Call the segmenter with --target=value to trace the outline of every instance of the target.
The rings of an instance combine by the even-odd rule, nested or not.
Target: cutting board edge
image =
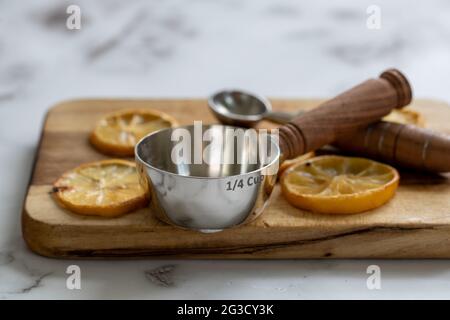
[[[292,236],[285,242],[264,243],[264,238],[275,233],[268,228],[260,225],[246,226],[245,229],[237,228],[224,231],[222,239],[217,239],[218,233],[210,235],[176,229],[170,226],[139,231],[140,237],[146,237],[145,241],[136,246],[108,248],[73,249],[68,247],[67,242],[72,241],[76,243],[78,237],[82,237],[84,228],[80,225],[72,227],[70,233],[78,235],[67,238],[67,226],[65,230],[65,241],[59,241],[61,234],[57,224],[53,225],[32,218],[24,208],[22,215],[22,226],[24,239],[30,250],[42,256],[53,258],[81,258],[90,259],[113,258],[178,258],[201,259],[398,259],[421,258],[450,258],[450,245],[449,241],[450,224],[430,224],[420,227],[391,226],[387,225],[358,228],[346,228],[319,238]],[[181,244],[172,248],[153,246],[149,245],[157,238],[164,237],[174,237],[173,230],[177,232],[188,232],[195,237],[204,239],[197,241],[197,246],[185,247]],[[236,229],[242,238],[248,235],[258,235],[257,240],[253,243],[241,246],[232,245],[226,246],[208,247],[207,237],[215,237],[214,242],[221,242],[236,235]],[[312,231],[318,231],[310,227],[277,227],[276,233],[308,233]],[[409,234],[410,240],[406,246],[402,243],[398,244],[399,237],[405,237],[405,233]],[[335,241],[345,241],[347,245],[342,253],[340,248],[335,246]],[[431,246],[435,250],[440,247],[440,253],[430,252],[424,249]],[[368,254],[369,247],[373,247],[378,251]],[[379,239],[383,239],[384,245],[378,246]],[[357,240],[361,237],[366,240],[365,244]],[[115,230],[108,230],[112,234]],[[368,237],[373,240],[367,242]]]

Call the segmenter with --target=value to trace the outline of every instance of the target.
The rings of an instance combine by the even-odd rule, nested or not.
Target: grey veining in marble
[[[239,87],[268,96],[289,97],[330,96],[388,67],[395,66],[405,71],[414,85],[416,96],[450,100],[450,2],[443,0],[421,1],[377,1],[382,13],[381,30],[368,30],[366,9],[373,1],[272,1],[268,0],[118,1],[28,1],[0,1],[0,298],[53,298],[76,299],[114,298],[163,299],[203,298],[207,299],[266,298],[306,299],[317,298],[449,298],[450,265],[448,261],[161,261],[66,261],[46,259],[30,252],[21,239],[20,212],[45,111],[53,104],[61,100],[79,97],[203,97],[223,87]],[[67,4],[78,4],[82,12],[82,30],[66,29]],[[366,269],[369,264],[378,264],[382,271],[382,290],[368,290]],[[81,267],[81,290],[66,289],[66,269],[71,263]]]

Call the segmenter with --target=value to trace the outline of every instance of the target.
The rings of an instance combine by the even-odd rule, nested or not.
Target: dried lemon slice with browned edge
[[[284,196],[289,203],[297,207],[319,213],[340,214],[358,213],[379,207],[393,197],[398,186],[399,176],[397,170],[390,166],[364,158],[358,158],[327,155],[309,159],[288,169],[281,178],[281,187]]]
[[[394,110],[382,119],[385,121],[392,122],[402,124],[409,124],[414,125],[420,127],[425,127],[425,120],[423,116],[419,113],[415,111],[406,109],[394,109]]]
[[[148,201],[148,196],[140,185],[135,163],[130,161],[116,159],[112,159],[84,164],[66,172],[54,183],[53,193],[58,203],[73,212],[84,215],[94,215],[106,217],[113,217],[118,216],[145,206]]]
[[[162,112],[150,109],[125,109],[106,115],[98,122],[90,137],[91,143],[100,151],[108,155],[121,156],[127,156],[132,157],[134,154],[134,147],[139,140],[150,133],[161,129],[178,126],[177,121],[169,115]]]
[[[309,152],[305,154],[304,154],[292,159],[286,160],[282,162],[278,171],[278,177],[282,177],[280,176],[290,167],[302,162],[315,156],[315,153],[313,152]]]

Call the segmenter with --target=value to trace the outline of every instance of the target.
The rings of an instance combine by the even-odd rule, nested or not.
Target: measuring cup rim
[[[265,169],[271,166],[279,160],[281,153],[279,146],[276,142],[274,138],[270,135],[270,140],[275,147],[277,152],[276,156],[267,164],[255,170],[240,174],[226,176],[216,177],[209,177],[189,175],[183,175],[164,170],[156,167],[143,160],[140,156],[138,150],[140,144],[145,140],[149,138],[154,135],[156,135],[165,131],[172,130],[180,128],[187,128],[195,126],[193,125],[186,125],[173,128],[165,128],[151,133],[143,137],[139,141],[135,146],[134,151],[135,155],[135,159],[147,167],[164,174],[168,174],[172,176],[185,178],[189,178],[201,180],[206,179],[212,179],[217,180],[222,179],[235,178],[252,174],[256,173]],[[246,129],[241,127],[217,124],[210,124],[208,125],[202,125],[203,128],[208,127],[217,126],[235,129]]]
[[[247,121],[258,121],[262,120],[263,116],[268,113],[272,111],[272,107],[270,101],[266,98],[264,96],[260,95],[244,90],[232,88],[224,89],[216,92],[209,96],[208,101],[208,106],[215,112],[223,116],[230,118],[234,120]],[[262,102],[266,109],[264,112],[257,114],[243,115],[235,113],[229,111],[226,113],[221,112],[220,109],[216,108],[216,104],[213,99],[220,94],[224,93],[226,92],[238,92],[246,95],[251,96]],[[228,107],[224,109],[229,110]]]

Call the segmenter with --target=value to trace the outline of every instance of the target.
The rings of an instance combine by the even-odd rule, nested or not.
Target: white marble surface
[[[277,299],[346,298],[450,298],[450,263],[446,261],[148,261],[60,261],[39,257],[29,251],[21,238],[20,213],[44,112],[55,102],[74,97],[202,97],[222,87],[242,87],[268,96],[291,97],[329,96],[387,67],[396,66],[407,73],[415,87],[416,96],[450,100],[450,1],[376,1],[382,11],[382,30],[367,30],[366,25],[366,9],[373,1],[313,1],[314,5],[298,1],[239,1],[155,1],[0,1],[0,298],[76,298],[135,298],[139,299],[200,298],[212,299],[259,298]],[[65,27],[67,4],[78,4],[82,10],[82,30],[69,32]],[[80,265],[82,273],[82,290],[66,290],[66,267],[71,264]],[[174,266],[168,277],[171,285],[163,286],[146,277],[145,271],[168,265]],[[382,290],[368,290],[366,268],[371,264],[380,265],[382,273]]]

